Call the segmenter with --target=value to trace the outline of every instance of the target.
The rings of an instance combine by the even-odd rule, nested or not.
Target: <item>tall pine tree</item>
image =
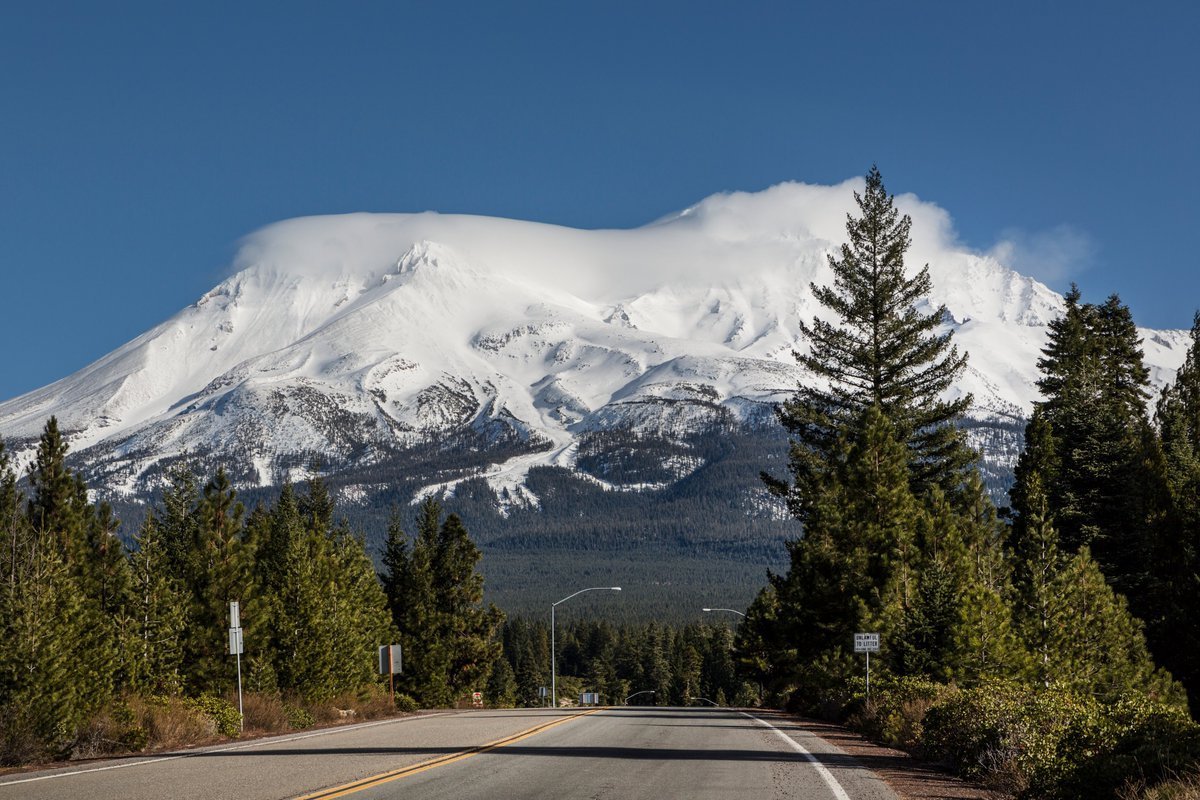
[[[931,483],[954,489],[974,456],[955,423],[972,401],[969,395],[947,402],[942,395],[964,368],[967,358],[952,345],[950,332],[937,333],[947,313],[943,306],[924,314],[917,309],[932,289],[928,266],[909,277],[903,259],[910,245],[911,218],[900,216],[877,168],[871,167],[863,194],[854,193],[861,216],[847,216],[848,242],[842,246],[840,257],[828,257],[835,278],[833,286],[811,285],[815,298],[834,316],[834,321],[818,318],[800,328],[809,350],[794,355],[815,380],[801,385],[794,396],[777,410],[780,421],[793,437],[789,464],[794,485],[763,475],[770,489],[787,498],[794,514],[803,522],[811,509],[811,489],[818,484],[841,431],[873,405],[895,426],[897,438],[906,446],[910,481],[919,495]]]

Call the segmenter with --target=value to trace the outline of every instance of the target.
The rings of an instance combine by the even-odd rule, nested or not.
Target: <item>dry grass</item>
[[[263,734],[287,731],[291,729],[285,704],[278,695],[254,693],[243,695],[243,714],[244,728],[247,733]],[[237,700],[235,696],[232,701],[236,706]]]
[[[216,726],[212,719],[186,706],[181,698],[158,698],[150,700],[132,696],[127,704],[148,734],[148,746],[152,749],[172,749],[210,742],[218,739]]]
[[[32,731],[29,720],[16,709],[0,707],[0,767],[37,763],[68,755],[73,759],[90,758],[146,750],[171,750],[223,741],[214,718],[197,707],[197,701],[176,697],[145,697],[131,696],[114,702],[87,722],[66,745],[66,752],[49,752]],[[336,697],[326,702],[312,703],[272,693],[248,693],[243,696],[244,731],[250,735],[269,735],[321,725],[331,725],[383,718],[415,709],[415,703],[401,694],[399,708],[394,708],[387,690],[373,687],[363,692]],[[224,698],[237,710],[237,696]]]
[[[1121,800],[1200,800],[1200,773],[1194,773],[1165,781],[1152,787],[1148,787],[1138,784],[1128,786],[1120,794]]]

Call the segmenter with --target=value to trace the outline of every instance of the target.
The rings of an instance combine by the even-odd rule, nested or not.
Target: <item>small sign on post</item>
[[[483,708],[483,697],[482,692],[474,691],[472,694],[472,703],[473,707],[479,708]]]
[[[855,652],[878,652],[880,648],[880,633],[855,633],[854,638]]]
[[[580,697],[580,705],[587,706],[592,706],[600,704],[599,694],[592,692],[583,692]]]
[[[867,698],[870,699],[870,653],[880,651],[880,633],[871,633],[854,633],[854,644],[855,652],[861,652],[866,654],[866,690]]]
[[[229,628],[229,653],[240,656],[244,652],[242,634],[242,629],[239,627]]]
[[[392,706],[395,706],[394,674],[402,672],[402,649],[400,644],[392,644],[378,647],[378,674],[386,674],[389,678],[389,687]]]
[[[541,698],[543,705],[548,705],[549,688],[544,686],[539,687],[539,698]]]

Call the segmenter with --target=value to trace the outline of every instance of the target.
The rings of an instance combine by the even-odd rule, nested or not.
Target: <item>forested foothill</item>
[[[466,702],[479,690],[489,706],[540,706],[551,683],[550,601],[574,589],[621,575],[623,597],[572,601],[553,630],[560,701],[597,691],[605,703],[768,705],[831,718],[1020,797],[1152,798],[1193,796],[1200,783],[1200,436],[1200,313],[1194,321],[1190,351],[1173,384],[1153,399],[1133,316],[1116,295],[1092,304],[1073,286],[1039,359],[1041,397],[1028,423],[1007,506],[996,506],[996,474],[984,476],[961,419],[972,398],[954,389],[967,361],[942,324],[946,309],[931,306],[929,270],[905,268],[911,227],[872,168],[840,252],[829,257],[835,283],[812,288],[825,311],[802,329],[805,347],[795,355],[810,377],[776,413],[791,442],[784,458],[760,461],[769,430],[709,423],[670,462],[692,471],[665,492],[632,493],[621,514],[601,514],[603,489],[561,470],[534,469],[527,481],[541,508],[512,506],[503,517],[482,480],[459,483],[451,508],[431,499],[408,505],[414,483],[401,486],[387,528],[362,515],[343,521],[324,480],[240,495],[222,468],[199,477],[182,461],[163,474],[163,490],[125,545],[116,515],[67,465],[67,443],[51,417],[22,482],[0,447],[0,638],[0,764],[192,743],[245,730],[272,731]],[[659,448],[680,446],[629,432],[607,432],[581,445],[580,469],[615,484],[658,486],[669,480]],[[700,606],[741,604],[704,593],[734,581],[763,585],[745,566],[758,558],[769,564],[786,527],[786,558],[752,599],[736,629],[732,615],[698,625]],[[227,639],[229,601],[241,603],[245,715],[238,714],[235,663]],[[376,648],[402,645],[405,669],[395,679],[396,701],[376,668]],[[495,563],[523,579],[496,604],[485,599],[484,576]],[[879,633],[869,688],[854,633]],[[668,601],[695,611],[689,619],[646,613]],[[710,520],[744,526],[744,537],[708,533]]]
[[[1132,316],[1116,295],[1092,305],[1072,286],[1039,361],[1041,398],[1027,427],[1009,508],[995,509],[956,420],[971,399],[948,392],[966,363],[939,325],[944,309],[930,307],[928,271],[905,271],[910,221],[899,215],[874,168],[847,227],[849,242],[830,261],[836,283],[812,288],[828,313],[803,330],[809,348],[796,356],[813,377],[778,412],[792,439],[787,475],[763,473],[765,482],[803,526],[803,534],[788,543],[790,564],[760,591],[737,634],[736,657],[744,675],[763,684],[769,702],[841,720],[1015,794],[1033,797],[1167,797],[1200,783],[1200,729],[1190,716],[1200,710],[1200,590],[1198,489],[1200,441],[1200,315],[1185,366],[1149,415],[1149,381]],[[855,632],[880,634],[868,696],[864,654],[854,650]]]

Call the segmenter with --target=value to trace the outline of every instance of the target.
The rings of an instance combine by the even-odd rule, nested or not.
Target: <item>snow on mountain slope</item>
[[[533,465],[572,466],[580,434],[623,427],[665,436],[721,418],[746,419],[786,396],[802,376],[790,353],[798,346],[798,323],[820,313],[808,285],[833,280],[825,257],[839,246],[858,180],[830,187],[784,183],[761,192],[715,195],[680,213],[634,230],[580,230],[514,220],[439,214],[357,214],[289,220],[268,227],[244,241],[231,276],[187,309],[76,374],[0,406],[0,433],[27,462],[31,443],[50,414],[56,414],[73,447],[110,491],[131,494],[152,488],[157,463],[184,453],[232,454],[256,467],[246,481],[269,485],[294,474],[304,457],[319,456],[334,470],[380,463],[411,447],[469,434],[474,449],[503,444],[505,456],[428,485],[428,491],[448,489],[475,472],[521,501],[536,502],[522,487]],[[957,344],[970,353],[970,368],[955,392],[973,392],[979,420],[1016,419],[1036,400],[1036,363],[1048,323],[1059,312],[1060,298],[1042,284],[957,244],[946,212],[907,194],[897,204],[914,219],[910,269],[928,262],[934,284],[933,302],[946,304]],[[1183,333],[1145,331],[1147,358],[1157,384],[1169,380],[1184,357]]]

